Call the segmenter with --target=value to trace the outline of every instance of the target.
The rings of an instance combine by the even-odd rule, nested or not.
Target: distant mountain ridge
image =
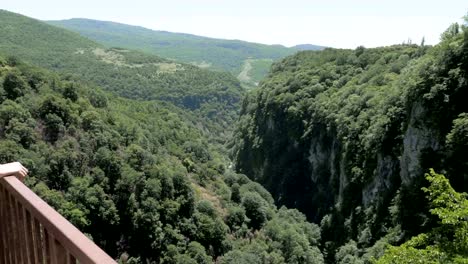
[[[309,44],[299,44],[291,47],[293,49],[302,50],[300,51],[309,50],[321,50],[327,47],[317,45]]]
[[[141,100],[164,100],[190,111],[196,111],[202,116],[228,124],[235,114],[244,91],[238,80],[228,73],[207,70],[189,64],[171,61],[154,55],[128,49],[107,48],[103,45],[95,42],[74,32],[45,23],[41,21],[0,9],[0,54],[7,56],[13,55],[20,60],[71,76],[70,78],[77,78],[98,85],[107,90],[124,97]]]
[[[237,40],[228,40],[205,37],[183,33],[176,33],[153,30],[138,26],[128,25],[114,22],[77,18],[67,20],[47,21],[47,23],[65,28],[81,34],[108,47],[116,47],[136,49],[162,57],[193,64],[203,68],[228,71],[237,76],[244,84],[254,85],[264,78],[272,62],[295,53],[303,49],[304,44],[297,48],[290,48],[280,45],[268,45]],[[320,50],[326,48],[321,46],[306,44],[307,49]]]

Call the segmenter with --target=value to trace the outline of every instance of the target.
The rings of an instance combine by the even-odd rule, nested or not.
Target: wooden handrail
[[[90,264],[95,263],[100,264],[117,263],[93,242],[15,177],[11,176],[0,178],[0,263],[11,264],[34,264],[38,263],[67,264],[71,263]]]

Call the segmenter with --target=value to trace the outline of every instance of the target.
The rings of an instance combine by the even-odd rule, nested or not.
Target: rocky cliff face
[[[424,151],[429,150],[436,152],[439,151],[444,142],[440,142],[438,138],[438,131],[427,126],[422,121],[428,115],[420,102],[412,105],[411,108],[411,113],[409,117],[408,126],[404,134],[402,155],[400,161],[400,174],[403,184],[407,185],[411,184],[412,180],[416,177],[420,176],[422,171],[420,159]]]
[[[306,214],[311,221],[322,222],[322,234],[326,240],[339,244],[349,239],[357,240],[359,246],[369,246],[385,233],[388,228],[404,221],[403,229],[423,228],[427,221],[426,216],[410,217],[422,212],[425,206],[424,197],[420,189],[424,182],[424,174],[431,167],[447,173],[458,182],[463,182],[467,174],[453,166],[454,159],[463,164],[468,160],[466,156],[455,156],[446,142],[455,120],[459,114],[468,111],[468,107],[460,101],[448,99],[466,97],[468,87],[466,69],[461,68],[467,58],[466,37],[457,35],[438,46],[431,49],[408,45],[374,49],[357,49],[353,51],[327,50],[320,52],[303,52],[274,65],[269,77],[260,88],[245,100],[237,132],[234,156],[237,170],[260,182],[270,190],[278,203],[298,208]],[[387,209],[391,206],[398,206],[398,211],[392,215]]]

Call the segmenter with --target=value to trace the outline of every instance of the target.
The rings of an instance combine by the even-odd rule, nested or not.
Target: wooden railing
[[[0,178],[0,264],[34,264],[38,263],[65,264],[82,264],[93,263],[104,264],[117,263],[68,221],[35,194],[14,176]]]

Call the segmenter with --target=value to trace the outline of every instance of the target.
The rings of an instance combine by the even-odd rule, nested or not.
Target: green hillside
[[[398,245],[415,236],[402,246],[391,250],[380,263],[467,263],[468,203],[466,194],[455,194],[447,182],[430,169],[444,173],[457,192],[468,191],[468,65],[468,17],[464,25],[453,24],[441,37],[441,43],[435,46],[401,45],[368,49],[361,47],[354,50],[327,49],[323,51],[304,51],[274,64],[269,76],[257,90],[251,92],[244,100],[233,149],[236,170],[265,185],[279,204],[297,208],[307,215],[309,220],[321,224],[323,252],[328,263],[372,263],[371,259],[381,257],[388,244]],[[429,191],[425,173],[435,188]]]
[[[125,49],[107,48],[75,33],[30,18],[6,11],[0,11],[0,54],[13,55],[22,60],[53,70],[79,78],[98,85],[107,90],[128,98],[143,100],[158,99],[168,101],[215,121],[223,127],[227,126],[233,119],[238,108],[238,103],[244,91],[239,82],[228,73],[208,71],[192,65],[172,61],[152,55]]]
[[[405,44],[374,48],[307,50],[314,47],[308,44],[295,46],[302,51],[277,61],[285,48],[236,41],[216,40],[188,35],[154,31],[115,23],[86,20],[70,20],[100,36],[108,36],[114,44],[95,41],[77,33],[17,14],[0,10],[0,163],[18,160],[31,170],[26,184],[113,257],[127,264],[160,263],[272,264],[289,263],[387,264],[414,263],[468,263],[468,194],[468,153],[468,16],[463,25],[453,24],[441,36],[441,42],[435,46]],[[216,71],[200,68],[173,56],[176,61],[154,55],[151,43],[159,33],[165,34],[167,49],[175,54],[176,43],[190,43],[179,54],[210,54],[201,47],[210,46],[216,56],[228,58],[218,66],[210,65]],[[266,75],[257,88],[246,92],[239,82],[252,85]],[[132,39],[139,39],[148,50],[137,45]],[[194,63],[208,66],[209,62],[203,59]],[[100,24],[105,29],[106,35],[99,30]]]
[[[309,50],[320,50],[325,49],[323,48],[325,47],[316,45],[310,44],[299,44],[292,47],[291,48],[302,51]]]
[[[108,47],[118,47],[141,50],[150,53],[166,58],[174,59],[178,61],[189,63],[212,69],[223,70],[230,72],[237,76],[244,70],[244,63],[249,59],[276,60],[292,54],[300,49],[289,48],[279,45],[267,45],[236,40],[227,40],[210,38],[187,34],[151,30],[141,27],[122,24],[118,23],[85,19],[69,19],[71,20],[52,21],[48,21],[48,23],[66,28],[79,33]],[[249,85],[256,84],[265,76],[264,72],[268,70],[271,63],[255,65],[253,71],[262,72],[262,74],[251,73],[247,72],[246,78],[240,80]],[[309,45],[308,48],[322,49],[325,47]]]
[[[128,263],[234,263],[257,263],[266,258],[275,263],[295,262],[308,263],[323,263],[323,258],[317,246],[320,236],[318,225],[307,223],[304,215],[295,210],[275,207],[270,194],[260,185],[251,181],[244,175],[236,174],[227,168],[228,161],[215,144],[208,141],[193,120],[193,113],[182,110],[167,102],[124,99],[90,85],[21,62],[0,56],[0,163],[19,161],[31,170],[25,182],[29,187],[93,240],[115,259],[128,259]]]

